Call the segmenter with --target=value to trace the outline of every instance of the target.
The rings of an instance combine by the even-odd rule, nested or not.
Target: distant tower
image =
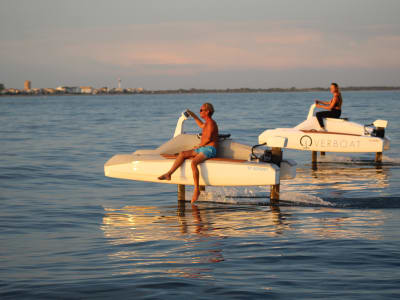
[[[27,80],[24,82],[24,90],[30,90],[31,88],[31,81]]]
[[[118,89],[121,89],[121,80],[122,79],[118,78]]]

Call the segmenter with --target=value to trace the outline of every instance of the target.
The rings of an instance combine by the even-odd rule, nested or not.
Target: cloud
[[[102,29],[95,29],[88,33],[89,39],[76,44],[67,46],[63,51],[73,56],[86,56],[101,63],[124,67],[138,68],[144,72],[146,65],[151,66],[148,71],[152,73],[157,72],[155,66],[160,65],[158,72],[162,74],[176,73],[178,69],[185,69],[184,73],[191,72],[196,72],[246,68],[265,69],[291,69],[303,67],[313,68],[346,67],[379,67],[384,59],[384,65],[399,66],[399,61],[395,53],[400,49],[399,36],[368,36],[361,40],[353,41],[352,37],[345,34],[327,34],[315,28],[303,27],[289,23],[267,22],[196,22],[183,23],[179,22],[144,25],[132,25],[120,28]],[[90,39],[90,36],[97,37],[101,34],[109,38],[104,40]]]
[[[275,71],[288,71],[302,69],[359,69],[400,68],[400,61],[398,55],[400,48],[400,36],[393,26],[380,26],[371,31],[371,26],[359,27],[355,30],[347,32],[326,32],[317,24],[309,22],[231,21],[220,22],[214,21],[200,22],[169,22],[154,24],[123,25],[102,27],[95,27],[77,30],[69,28],[64,29],[50,28],[35,35],[31,38],[18,41],[2,41],[0,49],[1,60],[33,66],[50,65],[59,70],[82,70],[97,65],[96,72],[115,70],[121,74],[136,76],[195,76],[201,74],[226,72],[242,70],[248,74],[248,70]]]
[[[256,30],[249,23],[240,26],[236,23],[169,23],[156,25],[140,25],[121,28],[103,29],[97,29],[89,31],[85,35],[93,38],[88,40],[81,38],[79,43],[71,43],[64,46],[60,54],[66,56],[85,57],[96,60],[100,63],[115,65],[121,67],[153,66],[160,65],[160,73],[169,73],[167,66],[171,66],[170,71],[174,73],[177,68],[185,67],[186,71],[190,66],[193,72],[208,70],[223,70],[233,68],[293,68],[306,65],[310,62],[301,53],[307,53],[311,43],[316,43],[322,38],[318,32],[285,29],[285,30],[275,28],[279,25],[263,24],[263,27],[269,27],[268,31]],[[100,34],[110,38],[104,39],[99,39]],[[150,68],[153,73],[154,68]]]

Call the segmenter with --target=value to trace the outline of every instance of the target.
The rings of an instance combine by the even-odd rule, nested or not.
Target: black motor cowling
[[[384,138],[385,132],[385,128],[379,127],[375,129],[374,132],[376,137]]]
[[[256,155],[254,152],[255,149],[261,146],[265,146],[266,145],[265,143],[263,144],[256,145],[252,147],[251,160],[257,160],[261,162],[272,163],[277,164],[279,167],[282,159],[282,157],[278,155],[274,155],[271,149],[265,149],[263,153],[260,155]]]

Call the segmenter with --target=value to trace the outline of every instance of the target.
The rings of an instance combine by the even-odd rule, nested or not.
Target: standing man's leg
[[[200,194],[199,183],[199,175],[198,164],[205,161],[207,158],[203,153],[199,153],[192,159],[192,163],[191,164],[194,182],[194,189],[193,196],[191,202],[194,203],[198,198]]]
[[[187,150],[189,151],[184,151],[180,152],[175,161],[173,165],[170,170],[166,173],[158,177],[159,180],[171,180],[171,176],[176,170],[176,169],[180,167],[187,158],[190,158],[196,156],[197,154],[196,152],[192,150]]]

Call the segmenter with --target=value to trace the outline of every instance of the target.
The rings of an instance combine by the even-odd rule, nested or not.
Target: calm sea
[[[306,118],[309,106],[316,98],[329,99],[330,93],[273,93],[239,94],[27,97],[0,97],[0,299],[53,299],[122,297],[132,299],[315,299],[399,299],[400,290],[400,92],[344,92],[344,115],[359,123],[370,124],[376,119],[389,120],[387,134],[391,139],[391,150],[384,153],[384,164],[373,164],[374,154],[327,154],[316,170],[311,167],[311,153],[286,151],[283,156],[297,160],[297,179],[282,182],[282,204],[278,207],[270,207],[266,198],[268,187],[240,188],[209,188],[203,201],[192,207],[189,203],[178,205],[176,186],[105,178],[102,165],[114,154],[132,152],[137,149],[154,148],[172,137],[178,116],[187,107],[197,112],[204,101],[212,102],[216,109],[215,117],[222,132],[231,133],[234,139],[249,144],[256,144],[258,135],[267,128],[292,127]],[[197,131],[193,120],[184,123],[188,131]]]

